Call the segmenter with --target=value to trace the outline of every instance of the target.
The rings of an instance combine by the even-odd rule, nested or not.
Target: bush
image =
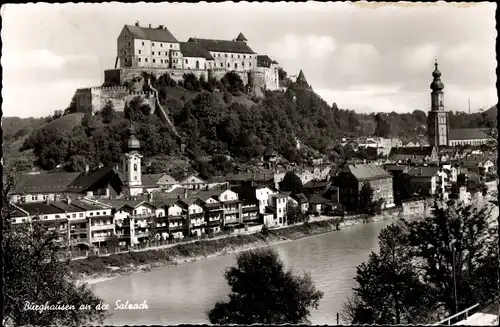
[[[232,99],[232,97],[231,93],[226,91],[225,93],[224,91],[223,99],[226,104],[227,104],[231,103]]]
[[[200,91],[201,89],[201,84],[198,78],[192,73],[188,73],[183,75],[184,85],[183,85],[186,90],[193,91]]]

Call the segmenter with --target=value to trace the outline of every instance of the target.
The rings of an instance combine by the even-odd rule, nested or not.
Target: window
[[[240,58],[240,55],[238,55],[238,58]]]
[[[172,48],[172,44],[170,44],[170,48]]]
[[[91,211],[89,215],[92,216],[93,216],[93,213]]]
[[[188,60],[186,58],[185,63],[188,64]]]
[[[145,58],[145,62],[148,62],[148,58]]]
[[[227,54],[225,54],[226,59],[227,58]]]
[[[155,59],[151,60],[154,62],[152,63],[155,63]]]
[[[79,213],[79,217],[83,217],[85,215],[83,213]]]
[[[225,195],[224,198],[224,200],[227,200],[227,195]]]
[[[130,46],[131,46],[131,42],[128,42],[127,45]]]
[[[59,215],[55,215],[56,220],[57,219],[61,217]]]
[[[249,64],[250,68],[252,65],[251,61]]]
[[[221,68],[223,68],[223,63],[220,63]]]
[[[216,57],[220,57],[220,53],[216,55],[218,56]]]
[[[230,67],[230,63],[228,63],[228,69]]]
[[[76,214],[72,214],[72,218],[76,218]]]
[[[235,55],[231,54],[231,58],[235,57],[233,56]]]
[[[155,54],[154,50],[152,53],[153,57]]]
[[[243,58],[246,58],[246,55],[243,55]]]
[[[163,59],[162,60],[161,58],[160,63],[163,64]]]
[[[127,58],[124,58],[124,62],[127,63]]]
[[[144,42],[142,42],[143,47],[144,46]]]
[[[141,58],[139,56],[138,61],[139,62],[141,62]]]
[[[126,51],[124,49],[123,54],[126,55]]]
[[[163,47],[163,45],[164,44],[160,43],[160,47]]]
[[[152,46],[155,46],[155,43],[153,41]]]
[[[138,50],[138,54],[141,54],[141,50]]]

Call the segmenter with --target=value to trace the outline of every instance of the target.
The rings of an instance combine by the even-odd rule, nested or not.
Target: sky
[[[313,88],[330,106],[334,101],[339,108],[350,109],[363,113],[378,112],[410,112],[416,109],[427,111],[430,107],[430,85],[436,57],[445,87],[445,109],[456,111],[468,111],[468,99],[471,99],[471,111],[476,112],[481,108],[487,109],[497,103],[496,80],[496,54],[495,3],[437,3],[431,4],[375,3],[256,3],[146,3],[131,4],[113,2],[101,4],[14,4],[2,5],[1,11],[3,26],[1,33],[3,45],[1,61],[3,69],[3,116],[42,117],[67,107],[76,89],[102,85],[104,70],[114,68],[118,35],[125,24],[133,25],[137,21],[143,26],[165,25],[180,42],[192,37],[233,40],[241,31],[245,36],[251,49],[259,54],[266,54],[278,62],[289,75],[296,75],[301,68]]]

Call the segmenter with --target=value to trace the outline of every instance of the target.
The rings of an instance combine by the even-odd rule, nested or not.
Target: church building
[[[429,143],[431,147],[466,145],[473,146],[477,146],[489,142],[490,138],[483,129],[478,128],[460,129],[451,129],[449,125],[448,113],[444,107],[444,85],[441,79],[441,73],[438,68],[438,64],[436,60],[434,72],[432,74],[434,79],[430,85],[431,91],[431,110],[428,114],[428,133]]]
[[[128,132],[129,136],[126,142],[126,152],[123,156],[122,161],[123,185],[124,183],[123,191],[124,195],[133,196],[141,195],[143,192],[142,180],[141,165],[141,160],[143,156],[140,153],[140,143],[135,134],[135,130],[132,124],[131,124]]]

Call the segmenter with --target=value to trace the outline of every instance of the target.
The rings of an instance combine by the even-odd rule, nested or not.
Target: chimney
[[[138,26],[139,28],[139,21],[136,21],[135,26]]]
[[[71,205],[71,200],[70,196],[67,196],[67,197],[66,201],[68,205]]]
[[[89,166],[87,163],[85,166],[85,173],[88,173],[89,171]]]
[[[184,199],[186,199],[188,194],[188,190],[186,188],[184,191]]]

